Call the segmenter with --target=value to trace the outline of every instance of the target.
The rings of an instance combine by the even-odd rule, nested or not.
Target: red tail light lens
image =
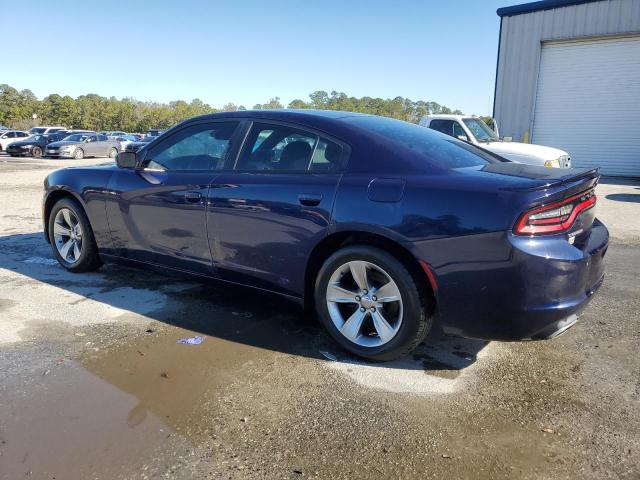
[[[514,233],[521,235],[532,235],[558,233],[568,230],[573,224],[576,218],[580,213],[593,207],[596,203],[597,198],[593,189],[568,198],[562,201],[533,209],[525,213],[518,221]]]

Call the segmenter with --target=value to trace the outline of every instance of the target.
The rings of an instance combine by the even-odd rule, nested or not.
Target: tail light
[[[523,214],[517,223],[515,228],[514,233],[520,235],[531,235],[548,234],[564,232],[571,228],[576,218],[580,213],[593,207],[596,203],[596,196],[594,190],[589,190],[573,196],[561,201],[540,207],[535,208]]]

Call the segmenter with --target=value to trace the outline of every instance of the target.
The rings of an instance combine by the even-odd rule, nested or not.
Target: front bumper
[[[533,238],[516,236],[509,232],[475,235],[456,240],[459,260],[452,262],[450,249],[440,263],[431,263],[438,282],[437,302],[439,318],[445,332],[468,337],[492,340],[534,340],[554,337],[571,327],[604,281],[604,258],[608,245],[608,230],[596,219],[588,233],[572,244],[563,235]]]
[[[55,152],[45,151],[44,156],[50,158],[73,158],[73,153],[71,152],[67,152],[57,151]]]

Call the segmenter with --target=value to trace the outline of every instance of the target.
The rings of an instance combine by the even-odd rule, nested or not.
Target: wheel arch
[[[80,196],[71,191],[64,188],[60,188],[49,191],[43,203],[43,210],[42,214],[45,239],[49,244],[49,216],[54,205],[60,200],[64,198],[69,198],[77,202],[86,213],[85,205]]]
[[[427,272],[417,257],[408,249],[396,240],[382,234],[361,230],[348,230],[335,232],[325,237],[314,247],[309,256],[305,270],[304,300],[305,308],[309,311],[313,311],[313,296],[314,284],[317,274],[324,263],[331,255],[341,248],[353,245],[361,245],[377,247],[392,255],[405,266],[414,279],[426,305],[432,305],[432,309],[435,309],[437,300],[437,287],[432,283],[434,279]]]

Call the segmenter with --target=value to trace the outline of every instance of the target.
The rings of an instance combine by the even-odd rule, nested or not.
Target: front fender
[[[66,168],[52,172],[45,180],[45,188],[42,213],[45,236],[48,240],[48,220],[51,210],[57,201],[64,197],[69,197],[77,201],[84,210],[89,220],[99,249],[106,253],[112,249],[112,244],[105,207],[105,200],[108,193],[107,184],[116,167],[111,165],[103,167],[92,167]]]

